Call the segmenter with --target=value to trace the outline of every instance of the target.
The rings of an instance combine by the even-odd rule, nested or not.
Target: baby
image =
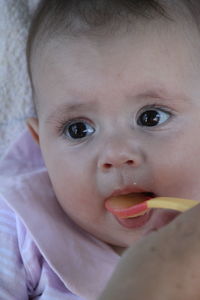
[[[144,197],[148,195],[189,198],[199,201],[200,183],[199,169],[200,163],[200,141],[199,137],[200,119],[200,64],[200,42],[199,33],[200,1],[151,1],[147,0],[127,1],[98,0],[94,1],[61,1],[46,0],[41,3],[31,26],[27,48],[27,58],[37,116],[27,120],[29,131],[23,133],[8,152],[1,164],[0,203],[1,207],[0,238],[0,299],[80,299],[95,300],[99,298],[111,300],[120,280],[108,287],[109,296],[102,296],[102,292],[126,248],[134,252],[133,262],[143,262],[149,243],[155,248],[165,243],[165,247],[179,251],[179,243],[173,249],[171,239],[167,245],[168,231],[177,236],[176,225],[187,213],[175,218],[179,213],[170,210],[152,209],[142,216],[126,219],[116,217],[105,208],[106,201],[115,196],[128,195]],[[146,277],[145,265],[139,273],[137,268],[131,268],[131,278],[138,278],[137,286],[141,287]],[[148,291],[146,299],[177,299],[174,292],[171,297],[162,298],[163,291],[158,290],[157,298]],[[127,298],[120,295],[121,299],[133,299],[133,292],[127,288]],[[139,293],[135,299],[145,300]],[[120,275],[125,282],[126,272]],[[191,212],[190,221],[195,218]],[[154,256],[155,266],[159,265]],[[168,259],[173,257],[173,250]]]

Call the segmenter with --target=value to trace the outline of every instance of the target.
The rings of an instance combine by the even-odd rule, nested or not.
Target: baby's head
[[[106,199],[114,195],[149,192],[159,196],[170,196],[200,199],[200,178],[199,174],[200,162],[200,141],[199,137],[200,121],[200,36],[199,28],[200,14],[200,1],[139,1],[94,0],[58,1],[48,0],[43,2],[31,28],[27,51],[29,68],[38,118],[28,120],[29,129],[40,146],[58,202],[73,221],[98,238],[116,247],[126,247],[147,233],[162,226],[174,218],[174,213],[160,210],[152,211],[145,216],[124,221],[116,218],[104,208]]]

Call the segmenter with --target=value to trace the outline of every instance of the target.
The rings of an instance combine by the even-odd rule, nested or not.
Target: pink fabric
[[[33,299],[80,299],[95,300],[105,285],[118,261],[119,257],[110,247],[89,234],[73,223],[63,211],[56,200],[47,171],[45,167],[39,147],[34,142],[28,131],[25,131],[12,146],[0,163],[0,281],[0,299],[17,299],[22,300],[35,298]],[[19,280],[14,279],[16,275]]]

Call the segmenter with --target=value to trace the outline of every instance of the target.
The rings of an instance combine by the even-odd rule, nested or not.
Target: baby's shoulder
[[[38,254],[40,252],[34,250],[37,249],[37,248],[28,229],[26,227],[20,217],[9,205],[0,193],[0,247],[1,245],[3,236],[10,236],[17,240],[17,244],[20,252],[24,252],[24,254],[30,253],[26,251],[24,251],[25,248],[30,250],[31,252],[32,248],[34,252]]]
[[[15,236],[16,236],[16,217],[14,212],[8,205],[2,195],[0,195],[0,243],[4,234],[5,235]]]
[[[0,250],[1,258],[5,261],[9,256],[9,263],[13,262],[12,263],[12,268],[23,268],[26,274],[26,280],[30,290],[35,288],[37,284],[41,274],[41,264],[42,256],[31,236],[31,235],[25,226],[20,218],[15,212],[6,202],[4,198],[0,194]]]

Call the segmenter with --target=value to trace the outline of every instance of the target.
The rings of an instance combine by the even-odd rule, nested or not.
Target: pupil
[[[140,121],[143,126],[155,126],[159,123],[160,119],[160,115],[157,111],[153,110],[149,110],[149,111],[143,113],[140,118]]]
[[[80,122],[73,124],[69,126],[69,133],[72,138],[81,138],[85,137],[87,133],[87,129],[84,123]]]

